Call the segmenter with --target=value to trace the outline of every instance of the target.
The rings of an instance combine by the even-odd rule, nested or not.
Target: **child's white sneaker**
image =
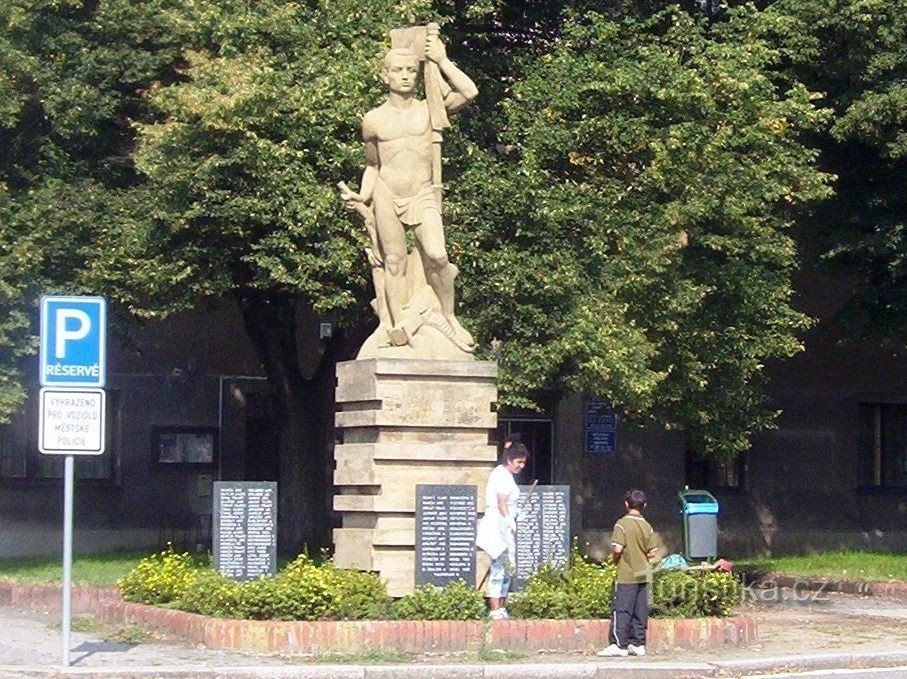
[[[640,656],[646,656],[646,650],[645,645],[641,645],[637,646],[632,644],[628,644],[628,650],[629,655]]]
[[[489,617],[494,620],[504,620],[509,619],[509,615],[506,608],[499,608],[489,612]]]
[[[611,644],[605,649],[598,651],[596,655],[603,657],[624,657],[628,656],[629,652],[627,649],[621,648],[615,644]]]

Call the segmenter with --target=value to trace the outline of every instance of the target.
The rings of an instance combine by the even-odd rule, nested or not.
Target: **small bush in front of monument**
[[[305,555],[300,555],[274,578],[264,578],[246,583],[240,592],[239,616],[246,619],[291,620],[370,619],[387,617],[390,604],[385,582],[374,574],[336,568],[331,561],[319,563]]]
[[[740,603],[742,596],[742,584],[730,572],[716,571],[664,571],[656,573],[652,587],[653,593],[652,615],[656,617],[725,617],[731,615],[735,607]]]
[[[163,552],[148,557],[117,583],[124,600],[152,605],[167,605],[186,611],[210,616],[244,619],[275,620],[379,619],[389,617],[391,600],[387,593],[386,583],[375,574],[337,569],[330,560],[316,561],[306,555],[299,556],[277,575],[246,582],[237,582],[204,565],[188,553],[178,554],[169,548]]]
[[[169,543],[167,549],[142,559],[135,568],[117,581],[122,597],[125,601],[155,605],[168,604],[180,598],[189,586],[193,584],[200,572],[201,567],[198,559],[187,552],[177,553]]]
[[[393,605],[394,617],[398,619],[415,620],[478,620],[486,616],[487,611],[483,594],[462,580],[457,580],[443,587],[428,584],[418,587],[412,592],[395,601]]]
[[[243,585],[211,569],[202,569],[192,583],[188,585],[181,595],[174,603],[175,607],[183,611],[214,617],[237,618],[241,617],[241,598]]]
[[[546,564],[530,577],[522,591],[513,593],[508,599],[507,607],[511,617],[528,618],[593,619],[610,617],[616,572],[614,564],[597,564],[584,557],[574,547],[569,568],[561,569]],[[733,610],[741,601],[741,583],[730,573],[718,571],[674,570],[655,571],[652,577],[652,617],[725,617],[732,614]]]
[[[551,564],[545,564],[530,577],[521,591],[513,593],[508,599],[507,607],[512,617],[555,619],[596,619],[610,616],[616,569],[613,564],[600,565],[583,556],[575,544],[571,552],[570,567],[564,569]]]
[[[336,569],[339,601],[340,605],[339,612],[340,619],[351,620],[386,619],[392,616],[392,599],[388,594],[386,581],[372,573],[350,570]]]

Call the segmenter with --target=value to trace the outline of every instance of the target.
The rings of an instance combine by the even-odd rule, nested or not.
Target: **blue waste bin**
[[[701,490],[685,489],[677,493],[681,507],[684,554],[688,560],[698,560],[713,559],[717,557],[717,518],[719,510],[719,502],[709,491]]]

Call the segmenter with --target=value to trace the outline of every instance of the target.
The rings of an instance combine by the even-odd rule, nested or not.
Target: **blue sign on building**
[[[83,296],[44,296],[41,300],[40,353],[40,385],[45,386],[72,387],[104,387],[106,375],[106,303],[103,298]]]
[[[596,454],[617,452],[617,416],[608,402],[592,400],[585,403],[584,434],[585,452]]]

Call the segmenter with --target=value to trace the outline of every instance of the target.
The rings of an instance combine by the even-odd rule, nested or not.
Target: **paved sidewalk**
[[[755,645],[698,651],[678,650],[642,658],[600,659],[593,655],[540,653],[492,662],[489,655],[424,655],[402,663],[384,662],[380,659],[352,658],[352,662],[316,662],[315,658],[243,654],[189,647],[177,639],[150,638],[134,629],[94,629],[71,632],[70,667],[63,668],[61,620],[58,614],[49,615],[11,607],[0,607],[0,679],[75,677],[86,679],[253,679],[535,679],[596,679],[620,672],[622,679],[634,678],[733,677],[784,669],[818,669],[879,666],[903,666],[907,671],[907,602],[832,593],[810,598],[783,592],[776,600],[744,605],[744,613],[759,618],[760,641]],[[88,618],[76,617],[74,629],[85,629]]]

